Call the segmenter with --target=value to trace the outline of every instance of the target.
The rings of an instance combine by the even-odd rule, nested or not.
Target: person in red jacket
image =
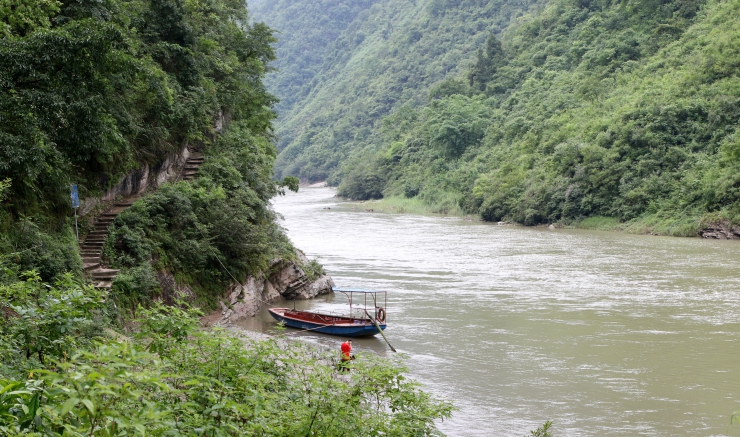
[[[348,365],[350,360],[354,359],[354,357],[351,353],[352,349],[352,339],[346,341],[341,344],[341,356],[340,369],[344,371],[349,371]]]

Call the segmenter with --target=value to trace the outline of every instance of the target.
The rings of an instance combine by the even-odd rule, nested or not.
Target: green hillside
[[[296,98],[281,115],[277,126],[280,154],[276,163],[277,175],[295,175],[306,181],[330,179],[337,183],[341,174],[341,163],[364,148],[376,150],[383,141],[378,128],[381,119],[396,109],[408,105],[415,107],[425,104],[430,87],[451,74],[464,74],[476,57],[476,52],[491,32],[499,32],[537,4],[535,0],[497,1],[468,0],[463,2],[384,0],[372,2],[372,6],[359,12],[354,20],[324,49],[315,50],[316,45],[309,41],[301,47],[302,40],[294,41],[296,35],[309,34],[311,29],[297,31],[298,26],[287,13],[279,14],[279,4],[267,2],[258,17],[283,34],[278,34],[297,52],[302,48],[324,60],[321,65],[291,98]],[[271,84],[283,86],[290,76],[299,76],[300,63],[290,64],[291,60],[285,59],[278,77]],[[333,5],[327,3],[325,9],[317,10],[314,2],[295,1],[312,15],[324,13],[326,22],[334,19]],[[361,9],[366,3],[346,2]],[[278,88],[270,88],[279,95],[286,95]]]
[[[284,114],[290,111],[297,101],[303,100],[320,79],[320,72],[325,60],[333,51],[333,44],[356,19],[360,13],[367,14],[367,9],[378,0],[352,0],[341,2],[327,0],[308,2],[301,0],[281,0],[275,1],[259,0],[250,3],[250,10],[253,20],[266,23],[277,32],[278,41],[276,48],[277,59],[269,65],[274,71],[266,76],[265,83],[268,88],[280,101],[273,106],[278,114]]]
[[[551,0],[542,11],[519,19],[498,36],[477,44],[481,51],[473,67],[452,75],[430,92],[425,107],[403,106],[372,127],[370,135],[382,135],[382,149],[374,152],[359,141],[341,143],[360,156],[338,161],[344,175],[339,193],[358,199],[397,196],[426,204],[431,210],[479,214],[487,220],[511,220],[530,225],[555,222],[574,223],[589,217],[604,216],[611,225],[678,235],[693,235],[707,222],[740,221],[738,120],[740,116],[740,80],[737,67],[740,60],[740,1]],[[277,160],[284,164],[289,157],[295,170],[304,158],[299,154],[292,158],[290,145]],[[318,157],[321,143],[314,142],[308,150]]]

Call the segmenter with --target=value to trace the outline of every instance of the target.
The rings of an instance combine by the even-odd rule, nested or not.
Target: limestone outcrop
[[[253,317],[263,305],[281,296],[290,300],[299,300],[310,299],[320,295],[331,293],[335,282],[327,275],[322,275],[314,280],[310,279],[301,266],[307,265],[309,261],[301,252],[297,252],[297,261],[280,260],[274,260],[270,267],[268,276],[261,274],[256,277],[250,276],[241,284],[234,284],[226,294],[221,304],[221,316],[217,323],[227,324],[246,317]]]

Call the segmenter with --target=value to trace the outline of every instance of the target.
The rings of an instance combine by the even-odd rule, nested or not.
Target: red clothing
[[[351,344],[348,342],[342,342],[341,347],[342,357],[347,360],[349,360],[351,356],[351,352],[352,348]]]

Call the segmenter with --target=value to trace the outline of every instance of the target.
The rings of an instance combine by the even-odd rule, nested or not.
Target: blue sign
[[[72,207],[75,208],[79,208],[80,204],[79,200],[78,189],[77,185],[74,184],[70,185],[70,195],[72,203]]]

